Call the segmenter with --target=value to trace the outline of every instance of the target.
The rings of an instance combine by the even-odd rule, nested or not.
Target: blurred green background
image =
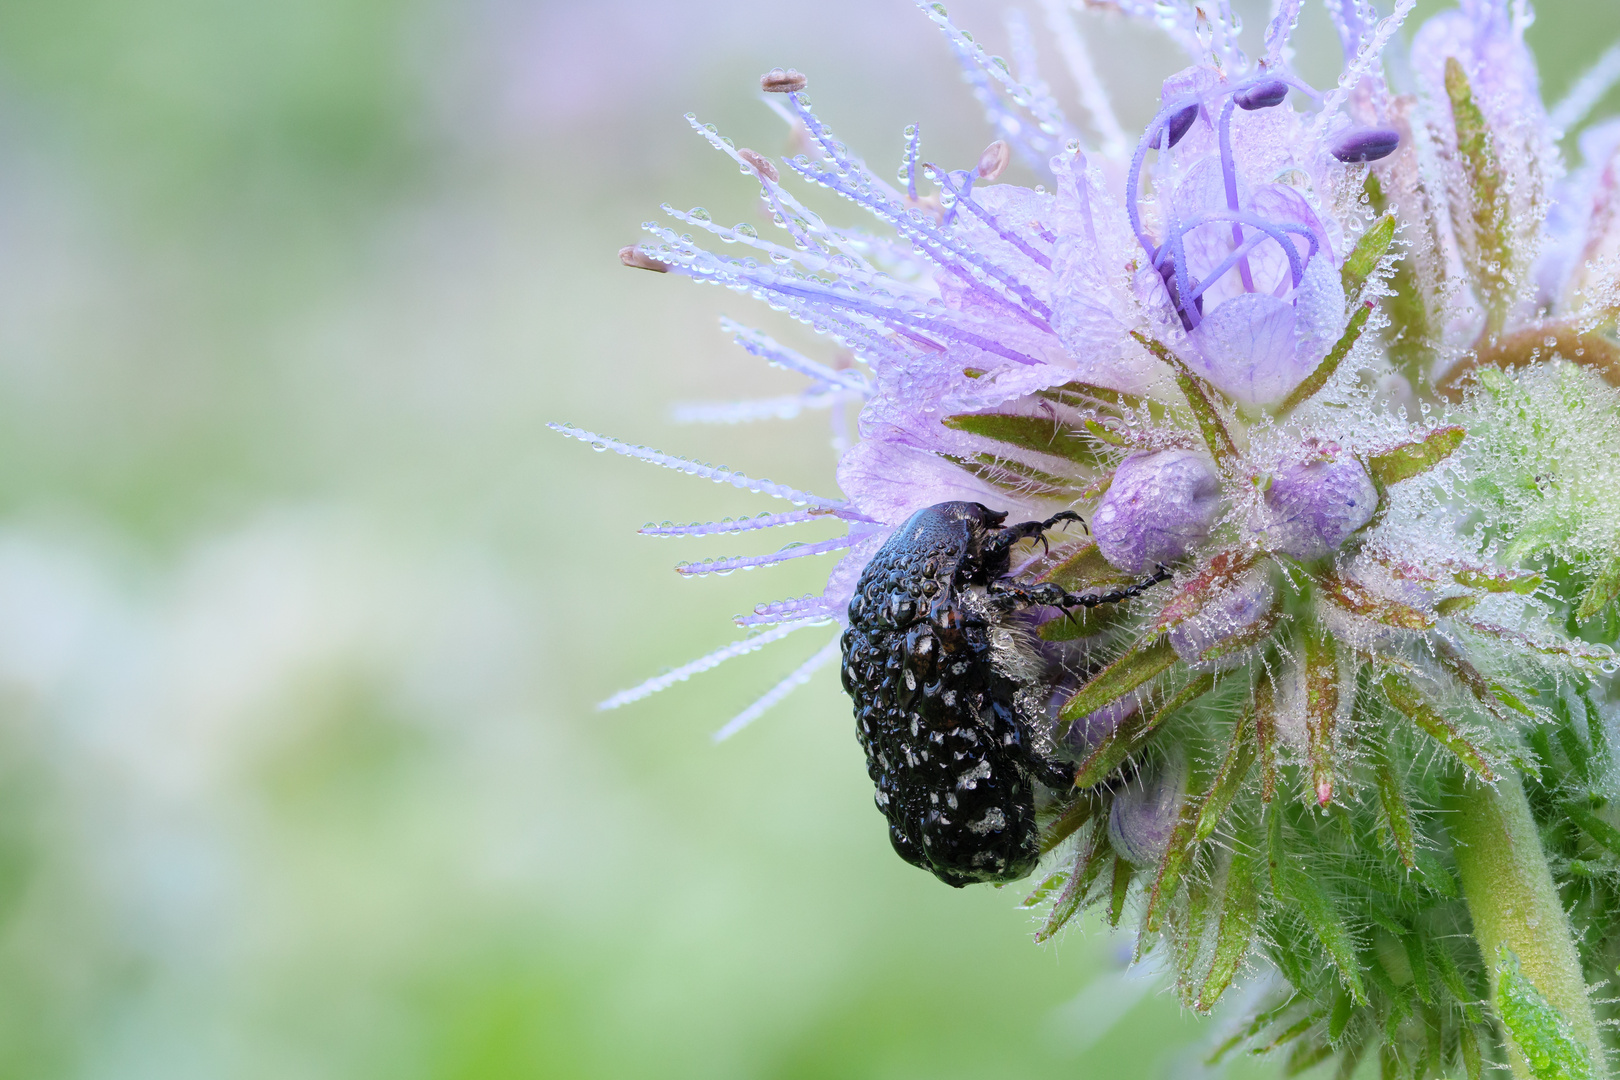
[[[797,389],[725,341],[722,312],[801,342],[805,336],[738,296],[620,267],[615,254],[663,199],[732,221],[758,216],[746,182],[685,127],[687,109],[757,149],[786,151],[782,128],[755,100],[754,78],[776,63],[808,71],[821,114],[881,172],[899,160],[901,126],[920,120],[930,157],[969,163],[989,137],[936,32],[905,0],[550,3],[544,0],[0,0],[0,1077],[278,1078],[1191,1076],[1220,1021],[1194,1022],[1148,977],[1120,970],[1119,942],[1093,923],[1042,949],[1012,890],[948,890],[892,857],[831,671],[737,738],[715,747],[709,734],[826,640],[816,629],[618,713],[592,711],[607,694],[732,639],[731,614],[816,588],[831,559],[721,579],[676,580],[674,562],[775,546],[638,538],[641,523],[758,513],[770,501],[589,451],[544,429],[555,418],[831,493],[826,418],[722,429],[673,426],[669,403]],[[1610,0],[1554,0],[1532,32],[1552,98],[1620,32]],[[1093,48],[1129,125],[1143,121],[1173,58],[1151,32],[1097,20]],[[1302,65],[1320,86],[1332,79],[1337,50],[1316,11],[1301,30]],[[993,4],[976,0],[952,12],[996,49],[1003,36]]]

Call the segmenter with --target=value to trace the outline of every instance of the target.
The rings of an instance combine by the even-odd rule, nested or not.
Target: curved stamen
[[[1219,126],[1219,146],[1221,166],[1228,208],[1234,212],[1240,209],[1235,163],[1231,143],[1231,119],[1237,98],[1236,92],[1226,100],[1221,112]],[[1246,292],[1255,292],[1251,269],[1245,256],[1238,263],[1241,281]],[[1242,248],[1244,240],[1241,224],[1235,221],[1232,225],[1233,244],[1237,248]]]

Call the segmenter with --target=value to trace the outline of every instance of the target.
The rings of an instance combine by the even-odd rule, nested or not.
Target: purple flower
[[[1161,563],[1173,563],[1206,537],[1220,510],[1221,492],[1215,473],[1204,457],[1188,450],[1167,450],[1130,455],[1118,468],[1110,486],[1092,515],[1091,526],[1101,553],[1114,566],[1131,573],[1142,573]]]

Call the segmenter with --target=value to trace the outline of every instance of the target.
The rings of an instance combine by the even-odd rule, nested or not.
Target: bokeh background
[[[728,313],[799,342],[804,337],[739,296],[620,267],[615,255],[663,200],[741,222],[759,216],[747,182],[686,128],[687,109],[761,151],[786,152],[785,131],[755,98],[756,76],[777,63],[806,70],[821,114],[881,171],[899,160],[902,126],[920,121],[930,157],[965,166],[990,137],[936,32],[907,0],[276,0],[0,0],[0,1078],[931,1078],[1192,1076],[1219,1021],[1196,1023],[1094,923],[1038,948],[1014,890],[949,890],[892,857],[831,670],[738,737],[715,746],[708,735],[822,643],[815,629],[617,713],[592,709],[607,694],[732,639],[731,614],[816,588],[830,558],[721,579],[676,580],[674,562],[772,546],[636,537],[642,522],[757,513],[769,501],[587,450],[544,429],[558,419],[830,493],[833,460],[825,417],[719,429],[673,425],[670,403],[797,389],[726,341],[717,317]],[[1532,33],[1552,99],[1620,32],[1611,0],[1548,0]],[[1092,45],[1128,125],[1142,123],[1175,59],[1151,32],[1095,19]],[[1301,30],[1302,66],[1323,86],[1338,64],[1326,21],[1314,10]],[[1000,52],[995,5],[975,0],[952,13]]]

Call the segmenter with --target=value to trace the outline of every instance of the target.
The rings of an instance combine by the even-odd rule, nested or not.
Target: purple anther
[[[1379,160],[1390,155],[1399,146],[1400,136],[1397,131],[1385,128],[1356,128],[1343,133],[1334,140],[1330,151],[1335,158],[1346,163],[1359,163]]]
[[[1190,129],[1199,112],[1199,106],[1195,103],[1187,106],[1170,117],[1166,124],[1166,130],[1168,137],[1168,146],[1173,147],[1183,138]]]
[[[1263,80],[1235,92],[1232,97],[1237,106],[1247,111],[1251,111],[1273,107],[1283,102],[1291,89],[1288,83],[1281,79],[1273,78]]]

